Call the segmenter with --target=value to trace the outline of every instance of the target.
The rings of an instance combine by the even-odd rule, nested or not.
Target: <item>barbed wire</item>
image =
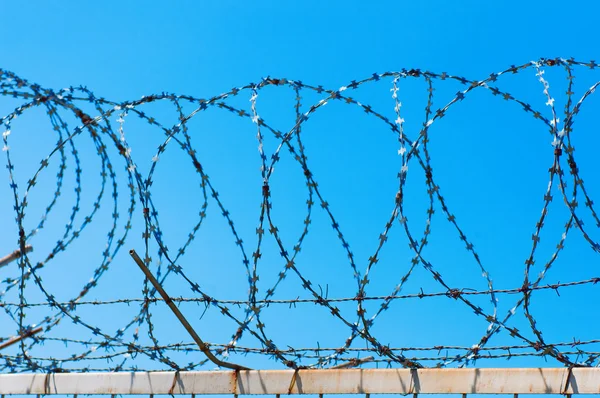
[[[575,228],[595,253],[600,247],[590,231],[600,223],[589,189],[581,177],[571,138],[575,117],[600,83],[593,84],[579,99],[574,98],[574,71],[578,68],[594,70],[599,64],[558,58],[530,62],[475,80],[416,69],[379,73],[333,90],[289,79],[268,77],[207,99],[164,93],[145,96],[138,100],[117,102],[97,96],[86,87],[71,87],[55,91],[30,82],[9,71],[0,71],[0,97],[20,103],[0,119],[12,207],[15,217],[17,251],[0,262],[0,271],[12,275],[3,280],[0,305],[16,330],[16,337],[0,336],[0,369],[4,371],[73,371],[149,369],[192,370],[220,360],[236,355],[259,355],[291,368],[339,366],[343,362],[357,367],[366,364],[419,368],[425,366],[465,366],[477,360],[522,357],[549,357],[567,366],[598,366],[598,350],[579,348],[600,342],[596,339],[553,342],[546,340],[532,310],[532,292],[598,284],[600,277],[548,284],[544,279],[564,249],[568,234]],[[536,224],[521,286],[498,290],[473,243],[450,208],[431,166],[430,129],[457,104],[479,90],[517,105],[547,129],[552,139],[552,160],[541,213]],[[393,207],[363,272],[308,159],[302,131],[307,122],[332,101],[359,108],[398,138],[399,171]],[[192,143],[191,123],[217,108],[254,124],[260,160],[261,202],[254,245],[243,242],[242,234]],[[458,301],[486,323],[486,330],[473,346],[447,345],[396,348],[384,342],[373,325],[396,301],[442,297]],[[225,299],[208,294],[188,267],[181,266],[183,258],[207,221],[209,203],[215,206],[227,225],[244,267],[248,289],[247,299]],[[159,161],[169,147],[179,147],[199,177],[200,194],[195,197],[201,211],[183,245],[175,251],[168,248],[156,200],[158,192],[152,188]],[[102,256],[90,279],[71,300],[58,300],[40,276],[56,256],[71,249],[75,241],[99,218],[105,201],[110,203],[109,227]],[[323,211],[344,252],[356,286],[353,296],[331,297],[297,265],[316,211]],[[264,309],[277,305],[292,308],[299,304],[312,304],[324,308],[349,334],[338,348],[293,348],[277,341],[265,325]],[[161,343],[155,321],[157,305],[193,303],[214,309],[236,326],[227,343]],[[425,252],[432,233],[433,216],[439,208],[475,262],[487,287],[484,291],[453,286]],[[301,231],[292,247],[283,242],[283,224],[274,216],[273,175],[286,150],[301,170],[307,193]],[[159,286],[146,278],[141,286],[142,298],[85,299],[100,283],[124,245],[143,246],[140,267],[151,268]],[[17,178],[19,164],[28,163],[10,147],[19,122],[38,108],[45,112],[58,141],[24,183]],[[368,295],[372,275],[394,226],[405,234],[412,254],[409,267],[388,295]],[[259,98],[267,87],[292,90],[295,124],[285,132],[277,129],[259,114]],[[558,191],[569,214],[555,249],[536,276],[531,272],[538,256],[541,233],[546,226],[550,205]],[[133,116],[164,134],[145,175],[132,153],[133,142],[125,124]],[[401,85],[411,79],[425,84],[427,100],[421,129],[412,137],[407,133],[400,97]],[[496,86],[504,76],[531,71],[540,84],[551,116]],[[409,166],[424,173],[426,190],[426,221],[420,235],[408,220],[407,181]],[[136,315],[110,332],[113,323],[97,326],[79,313],[84,306],[114,306],[118,304],[139,305]],[[44,258],[35,262],[31,250],[34,237],[47,227],[51,214],[58,212],[68,215],[59,239]],[[361,87],[389,82],[394,119],[348,95]],[[544,72],[553,68],[563,70],[569,80],[562,124]],[[27,228],[30,194],[38,182],[52,194],[34,228]],[[100,179],[89,192],[83,176],[84,163],[93,152],[80,150],[75,144],[88,135],[99,165]],[[438,291],[400,294],[417,268],[427,271],[438,285]],[[281,268],[268,288],[259,287],[261,261],[269,249],[279,256]],[[288,275],[296,277],[308,298],[274,299]],[[445,105],[434,109],[434,91],[448,80],[462,87]],[[166,104],[176,112],[175,124],[160,123],[161,115],[151,115],[141,108],[150,104]],[[184,294],[182,285],[171,298],[157,295],[176,276],[191,290],[191,297]],[[94,337],[89,340],[65,337],[65,320]],[[517,294],[518,299],[503,316],[499,312],[497,296]],[[487,347],[493,336],[504,332],[518,343]],[[74,204],[70,210],[58,210],[66,189],[72,187]],[[516,313],[524,315],[532,336],[511,324]],[[62,343],[72,354],[56,356],[46,344]],[[130,236],[135,220],[143,220],[142,241]],[[592,227],[584,224],[579,205],[582,200],[594,223]],[[46,312],[36,324],[27,322],[36,307]],[[317,95],[321,99],[305,109],[301,102],[304,96]],[[47,185],[50,165],[58,164],[54,185]],[[489,298],[491,309],[486,311],[475,299],[480,295]],[[73,187],[65,181],[66,169],[74,166]],[[196,361],[184,363],[178,353],[195,354]],[[250,102],[249,110],[235,104],[245,94]],[[239,346],[242,338],[252,338],[257,347]],[[350,315],[339,306],[350,302],[357,307]],[[277,140],[273,152],[267,152],[267,136]],[[84,201],[93,196],[91,210],[83,214]],[[377,302],[375,312],[365,306],[367,302]],[[417,355],[425,351],[437,351],[436,355]],[[140,327],[147,332],[147,339],[140,336]],[[107,362],[105,368],[95,365],[100,360]],[[127,199],[121,199],[124,184]],[[156,250],[157,261],[150,256]]]
[[[491,290],[475,290],[462,288],[444,292],[435,292],[429,293],[423,292],[411,294],[387,296],[382,296],[348,297],[313,299],[305,298],[256,300],[255,303],[268,305],[275,304],[285,304],[293,306],[297,304],[317,304],[323,301],[327,301],[331,303],[348,302],[393,300],[406,299],[418,299],[434,297],[447,297],[456,298],[461,295],[489,295]],[[558,289],[564,287],[572,287],[591,284],[595,285],[600,282],[600,278],[593,278],[585,280],[570,282],[557,283],[526,288],[522,287],[510,289],[493,289],[491,292],[498,294],[521,294],[528,290],[534,291],[545,290],[553,290],[559,294]],[[128,298],[112,300],[103,300],[62,302],[57,304],[64,306],[74,306],[118,304],[153,303],[166,301],[159,297],[153,297],[151,298]],[[177,297],[171,296],[170,300],[174,302],[183,303],[216,303],[243,306],[253,303],[247,300],[224,300],[211,297]],[[25,307],[41,307],[52,306],[52,304],[45,302],[27,303]],[[21,304],[13,302],[2,302],[0,306],[5,307],[19,307]]]

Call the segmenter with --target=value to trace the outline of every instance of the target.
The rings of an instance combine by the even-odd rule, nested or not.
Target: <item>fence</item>
[[[544,59],[509,68],[480,80],[416,69],[379,73],[333,90],[289,79],[269,77],[207,99],[164,93],[149,95],[133,101],[113,101],[97,96],[86,87],[72,87],[56,91],[41,87],[4,70],[0,75],[0,92],[8,110],[1,120],[8,181],[3,214],[14,213],[16,222],[1,238],[12,245],[0,266],[6,278],[1,296],[5,319],[0,357],[0,368],[5,372],[36,371],[54,375],[0,375],[0,393],[95,393],[100,384],[117,393],[164,393],[179,388],[178,393],[240,393],[283,394],[294,370],[269,373],[186,373],[204,365],[247,369],[253,361],[241,365],[247,355],[263,357],[280,366],[295,369],[362,366],[396,366],[419,370],[299,372],[292,393],[472,393],[585,393],[598,392],[594,370],[572,369],[598,364],[598,339],[548,340],[537,321],[533,294],[595,287],[600,278],[593,275],[577,280],[546,282],[546,275],[564,253],[568,236],[578,233],[577,251],[584,247],[595,256],[600,246],[594,235],[600,222],[594,204],[595,177],[584,181],[580,160],[576,161],[572,136],[575,120],[600,83],[594,83],[575,98],[575,70],[593,74],[598,64],[567,59]],[[548,180],[524,265],[523,281],[514,287],[496,288],[480,254],[443,192],[433,168],[430,147],[436,138],[430,131],[459,105],[482,91],[519,108],[550,135]],[[391,209],[366,262],[355,257],[349,240],[308,158],[304,131],[329,103],[357,107],[397,142],[398,183],[387,203]],[[192,147],[194,124],[211,110],[220,110],[252,124],[258,147],[260,177],[256,179],[259,204],[253,243],[247,243],[199,153],[205,149]],[[438,299],[454,303],[471,312],[482,332],[471,344],[391,345],[377,322],[394,304]],[[208,276],[183,260],[209,220],[209,204],[222,219],[237,251],[237,266],[245,271],[247,298],[224,298],[207,292],[202,278]],[[155,189],[161,158],[169,156],[169,149],[176,147],[200,190],[194,197],[200,212],[178,250],[169,250],[159,203],[169,191]],[[326,287],[314,283],[300,254],[308,239],[317,211],[330,224],[353,280],[352,293],[330,298]],[[324,310],[348,336],[337,346],[300,346],[283,342],[286,333],[278,328],[273,335],[265,325],[266,312],[274,307],[283,308],[278,316],[304,304]],[[437,211],[466,250],[466,257],[483,277],[484,288],[472,289],[451,283],[425,249],[434,238],[432,223]],[[287,150],[290,154],[282,168],[294,167],[306,189],[305,202],[295,243],[290,244],[290,223],[278,221],[275,165],[280,166]],[[385,294],[368,294],[375,268],[381,264],[392,232],[403,234],[411,253],[400,273],[393,273],[395,286]],[[427,367],[462,366],[484,360],[524,358],[550,358],[572,370],[572,379],[565,378],[565,370],[420,370]],[[268,90],[289,90],[294,96],[291,129],[280,131],[259,114],[259,95]],[[427,100],[421,126],[413,132],[406,129],[400,99],[402,85],[414,81],[422,82]],[[56,142],[33,168],[37,136],[21,131],[19,123],[41,111],[47,115]],[[502,79],[526,73],[535,78],[548,111],[542,111],[501,88]],[[134,285],[141,296],[88,299],[100,286],[109,269],[114,272],[116,259],[119,269],[140,267],[145,274],[120,274],[123,291]],[[126,128],[133,116],[162,135],[146,171],[136,153],[134,133]],[[103,244],[102,255],[90,264],[84,247],[74,258],[50,271],[97,222],[108,225],[108,234],[88,233]],[[363,87],[389,83],[393,117],[350,96]],[[412,222],[409,170],[424,180],[425,222],[420,233]],[[562,71],[568,80],[562,122],[545,71]],[[68,283],[67,276],[93,264],[92,277],[73,298],[57,298]],[[213,342],[225,329],[197,325],[198,307],[235,326],[226,341]],[[135,371],[143,369],[178,371],[174,385],[173,374],[141,374],[59,375],[56,371]],[[159,323],[175,328],[171,314],[152,315],[167,310],[166,303],[191,335],[177,334],[178,343],[168,333],[158,336]],[[402,293],[418,268],[433,279],[432,289]],[[97,159],[96,194],[87,193],[84,163],[91,158]],[[557,235],[553,250],[539,265],[541,235],[548,230]],[[434,92],[449,83],[462,87],[440,106],[434,107]],[[557,227],[548,217],[550,206],[562,199],[567,222]],[[287,278],[297,280],[298,298],[276,298]],[[32,193],[39,187],[49,194],[45,204],[30,205]],[[48,248],[35,238],[50,229],[59,239]],[[166,104],[176,119],[169,125],[163,109],[152,115],[155,104]],[[503,313],[499,313],[499,297],[518,297]],[[108,307],[107,326],[96,322],[95,312]],[[129,319],[118,318],[124,306],[137,308]],[[268,287],[259,283],[268,270],[273,276]],[[302,107],[302,97],[318,98],[312,106]],[[489,345],[497,334],[511,342]],[[72,206],[60,207],[65,195],[72,199]],[[43,214],[33,223],[32,207]],[[269,384],[260,385],[261,375],[268,374]],[[123,246],[132,250],[133,259],[123,254]],[[184,197],[171,198],[171,210]],[[242,338],[251,339],[253,345],[240,345]],[[57,228],[58,215],[68,220]],[[238,374],[237,384],[224,381]],[[505,378],[524,380],[506,385]],[[522,315],[519,327],[510,323]],[[419,387],[410,379],[419,374]],[[66,170],[74,170],[68,183]],[[48,177],[50,168],[57,178]]]

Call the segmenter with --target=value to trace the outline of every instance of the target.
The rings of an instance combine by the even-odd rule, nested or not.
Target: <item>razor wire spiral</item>
[[[0,98],[19,100],[20,104],[2,118],[3,147],[18,236],[15,261],[0,268],[13,275],[3,281],[0,306],[13,323],[19,340],[9,349],[0,350],[0,366],[3,371],[73,371],[141,369],[135,361],[139,356],[151,361],[150,369],[194,370],[208,363],[195,343],[162,343],[154,332],[153,305],[165,304],[147,280],[140,289],[143,297],[111,300],[86,299],[114,264],[115,258],[125,244],[144,245],[143,262],[150,268],[152,245],[156,245],[159,262],[154,274],[164,285],[169,277],[178,276],[185,282],[193,297],[172,297],[176,303],[194,303],[216,309],[237,326],[227,343],[207,343],[207,347],[220,358],[236,354],[265,356],[289,368],[371,364],[416,368],[428,366],[464,366],[476,360],[530,356],[550,357],[567,366],[598,366],[600,352],[586,349],[600,340],[564,342],[546,341],[532,309],[532,292],[598,284],[600,277],[561,283],[545,283],[544,278],[562,252],[569,232],[577,229],[594,252],[600,252],[600,243],[593,239],[591,230],[600,224],[589,190],[581,177],[571,141],[575,117],[600,83],[595,83],[577,100],[573,95],[574,73],[577,68],[595,69],[599,64],[558,58],[544,59],[512,67],[481,80],[415,69],[375,74],[333,90],[289,79],[269,77],[208,99],[165,93],[150,95],[134,101],[116,102],[99,97],[85,87],[72,87],[55,91],[31,83],[8,71],[0,71]],[[482,259],[444,197],[434,177],[429,148],[431,126],[472,93],[481,89],[518,106],[527,114],[545,125],[552,137],[553,161],[540,215],[533,234],[522,285],[511,289],[496,289]],[[301,134],[305,123],[333,100],[357,107],[384,125],[398,138],[400,165],[393,209],[364,268],[354,255],[348,241],[311,168]],[[255,128],[261,165],[261,198],[255,246],[244,243],[233,218],[193,145],[191,122],[215,107],[250,122]],[[407,300],[441,297],[460,302],[488,324],[484,334],[471,346],[393,347],[379,339],[373,327],[380,316],[394,304]],[[210,294],[179,264],[207,217],[211,202],[227,224],[242,260],[248,283],[248,297],[244,300],[223,299]],[[175,252],[168,250],[152,188],[158,162],[169,146],[179,146],[201,180],[200,215],[185,243]],[[92,278],[71,301],[58,301],[39,275],[92,226],[103,201],[111,202],[112,220],[101,262],[94,269]],[[324,211],[347,257],[356,286],[355,296],[330,298],[306,276],[296,259],[310,231],[314,211]],[[261,318],[265,309],[276,305],[289,307],[308,303],[324,308],[348,330],[348,338],[338,347],[285,347],[278,344]],[[423,253],[433,229],[431,219],[438,205],[482,273],[487,289],[469,290],[453,286]],[[301,170],[307,189],[306,214],[300,235],[292,247],[284,243],[280,227],[272,213],[274,204],[271,179],[283,151],[288,151]],[[34,109],[43,109],[59,140],[25,184],[18,184],[16,175],[20,163],[14,159],[11,143],[15,123]],[[367,293],[371,274],[394,226],[407,237],[413,255],[408,268],[390,294],[374,296]],[[33,262],[27,248],[32,238],[46,226],[47,220],[60,201],[68,162],[74,163],[75,200],[62,236],[44,260]],[[570,213],[555,250],[538,275],[532,274],[540,238],[556,188]],[[280,131],[259,115],[259,96],[266,87],[291,90],[295,98],[295,123],[288,131]],[[163,132],[163,140],[156,150],[147,175],[142,175],[128,139],[126,122],[132,115]],[[405,208],[407,202],[406,187],[409,166],[423,170],[427,194],[427,221],[420,235],[410,228]],[[427,103],[420,132],[406,132],[400,102],[401,83],[410,79],[421,80],[427,88]],[[101,182],[90,212],[82,216],[83,198],[82,159],[75,140],[88,135],[101,165]],[[542,89],[551,118],[530,104],[497,87],[503,76],[533,71]],[[45,177],[45,171],[56,158],[59,164],[52,196],[39,223],[32,230],[25,227],[30,191]],[[77,314],[82,307],[139,305],[137,315],[114,331],[102,328]],[[394,120],[348,95],[355,89],[378,81],[389,81]],[[273,239],[282,265],[275,282],[268,290],[258,288],[265,239]],[[562,124],[544,71],[553,68],[563,69],[569,82]],[[416,267],[424,268],[438,284],[438,291],[400,294]],[[275,293],[287,276],[294,275],[310,298],[274,299]],[[151,103],[168,103],[176,111],[178,122],[167,126],[141,108]],[[446,81],[456,82],[463,86],[445,106],[433,108],[434,88]],[[67,320],[95,336],[89,339],[66,338],[54,333]],[[61,342],[75,353],[61,358],[43,355],[43,345],[52,342]],[[126,225],[119,226],[123,206],[119,201],[119,172],[127,178]],[[497,296],[513,294],[519,297],[506,315],[498,313]],[[529,337],[509,322],[521,310],[534,336]],[[490,346],[491,337],[502,332],[510,334],[515,344]],[[323,97],[303,111],[301,98],[306,91]],[[36,308],[45,308],[47,316],[28,324],[27,312]],[[141,241],[129,233],[135,220],[143,220],[144,228]],[[582,201],[596,225],[584,224],[578,201]],[[491,313],[474,302],[473,297],[487,296],[492,306]],[[229,100],[246,96],[250,103],[250,110],[234,106]],[[279,142],[271,154],[264,148],[265,134],[273,137]],[[197,360],[186,364],[174,358],[175,353],[193,353]],[[42,295],[41,303],[29,300],[27,286],[34,286]],[[340,303],[353,303],[356,308],[351,317],[339,308]],[[365,306],[369,302],[378,302],[378,309],[368,316]],[[148,341],[143,343],[138,331],[141,326],[147,327]],[[252,338],[258,346],[241,346],[241,338]],[[243,316],[232,314],[233,305],[243,309]],[[122,171],[116,167],[115,156],[126,165]],[[9,301],[6,295],[15,291],[19,300]],[[10,336],[2,336],[0,344],[11,341]],[[358,340],[366,347],[355,347]]]

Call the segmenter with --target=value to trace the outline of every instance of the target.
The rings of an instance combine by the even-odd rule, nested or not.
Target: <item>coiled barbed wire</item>
[[[152,249],[157,248],[156,278],[164,285],[175,275],[185,282],[194,297],[186,297],[178,290],[172,301],[213,307],[236,326],[228,343],[207,343],[208,348],[220,358],[236,354],[266,356],[289,368],[333,366],[343,362],[359,365],[367,363],[409,367],[466,365],[476,360],[528,356],[551,357],[566,366],[597,366],[599,352],[584,347],[599,341],[550,342],[543,336],[532,309],[532,292],[598,284],[599,277],[560,283],[544,283],[544,278],[565,247],[568,233],[576,228],[595,253],[600,251],[589,225],[584,224],[578,202],[582,200],[598,228],[600,223],[590,192],[580,175],[571,139],[575,117],[600,83],[593,84],[579,99],[574,98],[574,69],[579,68],[595,69],[599,64],[559,58],[545,59],[511,67],[479,81],[444,73],[439,74],[417,69],[377,73],[334,90],[289,79],[268,77],[207,99],[164,93],[146,96],[138,100],[117,102],[98,97],[86,87],[71,87],[57,91],[41,87],[7,71],[0,71],[0,96],[20,103],[0,120],[3,127],[3,145],[17,233],[15,261],[0,268],[13,276],[5,278],[0,305],[16,328],[17,338],[1,337],[0,349],[0,368],[5,371],[23,371],[160,369],[191,370],[204,366],[206,358],[184,364],[175,353],[199,353],[201,349],[188,343],[161,343],[151,305],[163,303],[147,280],[143,281],[142,297],[107,300],[84,300],[97,287],[124,245],[144,246],[143,262],[150,268]],[[545,126],[551,134],[553,162],[549,170],[549,181],[527,259],[522,287],[497,289],[474,244],[451,211],[433,172],[429,147],[431,127],[472,93],[483,90],[514,104]],[[333,100],[357,107],[386,127],[398,138],[400,165],[394,205],[365,268],[356,259],[346,235],[320,187],[307,156],[302,131],[307,122]],[[192,142],[192,122],[216,107],[254,124],[260,159],[261,199],[255,246],[246,244]],[[486,322],[486,330],[473,346],[443,345],[428,347],[394,347],[382,341],[374,329],[377,319],[397,301],[444,297],[461,303]],[[249,290],[245,301],[211,296],[180,262],[206,221],[209,203],[214,203],[226,223],[240,254]],[[200,179],[199,216],[183,245],[176,252],[168,249],[152,187],[159,160],[172,145],[180,147]],[[112,213],[104,251],[90,281],[70,300],[58,300],[42,279],[41,272],[90,228],[104,202],[111,201]],[[331,298],[315,285],[297,263],[316,209],[324,211],[347,258],[356,286],[355,296]],[[276,340],[265,325],[263,311],[270,306],[283,305],[290,307],[307,302],[325,308],[350,334],[338,348],[296,348],[283,345],[281,335]],[[432,232],[432,217],[438,205],[480,271],[488,289],[472,290],[453,286],[424,252]],[[285,245],[280,225],[273,212],[272,176],[284,150],[289,152],[301,171],[307,188],[306,211],[301,231],[294,246]],[[10,145],[15,124],[38,108],[45,111],[58,141],[24,185],[17,180],[18,162]],[[394,227],[403,231],[413,254],[409,268],[388,295],[368,295],[371,274]],[[65,186],[65,171],[71,161],[74,166],[74,204],[60,238],[44,259],[33,262],[29,245],[56,210]],[[531,275],[541,235],[557,188],[570,214],[554,251],[537,276]],[[287,131],[278,130],[259,114],[259,97],[267,87],[288,88],[294,95],[295,124]],[[145,176],[131,152],[134,146],[124,123],[133,115],[164,134]],[[401,83],[410,79],[424,82],[428,96],[421,129],[413,134],[407,133],[399,95]],[[496,86],[503,76],[516,74],[532,70],[542,89],[551,116]],[[407,180],[409,165],[424,172],[427,196],[427,220],[420,236],[407,218]],[[90,138],[100,164],[100,179],[90,212],[82,216],[84,189],[82,157],[75,143],[84,135]],[[37,184],[48,179],[44,174],[55,159],[59,159],[54,191],[37,225],[29,230],[26,225],[29,195]],[[80,316],[81,308],[138,304],[137,314],[112,332]],[[389,80],[394,119],[349,96],[353,89]],[[259,289],[260,267],[269,235],[283,265],[269,289]],[[564,70],[569,81],[562,124],[558,116],[545,71],[552,68]],[[410,294],[399,294],[418,266],[428,272],[439,286],[439,291]],[[273,299],[287,275],[294,275],[309,298]],[[435,87],[445,81],[457,82],[463,87],[446,103],[435,110],[433,102]],[[178,118],[174,124],[164,124],[141,108],[160,102],[173,107]],[[94,336],[89,340],[61,336],[61,326],[67,320]],[[69,356],[44,355],[44,344],[60,342],[75,350]],[[498,313],[497,295],[517,295],[518,299],[505,315]],[[519,330],[510,323],[520,307],[534,336]],[[126,176],[128,198],[123,226],[121,222],[120,175]],[[487,347],[493,336],[505,331],[518,343]],[[143,219],[142,241],[129,235],[135,219]],[[314,105],[304,109],[301,101],[305,93],[322,96]],[[45,317],[28,324],[28,313],[37,307],[45,311]],[[489,296],[491,312],[481,307],[473,297]],[[235,104],[234,100],[246,94],[250,104],[249,111]],[[271,154],[266,149],[265,140],[267,135],[278,141]],[[353,303],[357,309],[350,315],[341,309],[339,303]],[[257,347],[242,346],[238,343],[246,336],[255,340]],[[367,316],[366,302],[377,302],[378,308],[371,316]],[[371,360],[357,362],[363,353],[375,355]],[[146,327],[148,340],[142,341],[138,330]],[[34,286],[38,302],[32,301],[29,286]],[[232,311],[232,306],[242,308],[241,315]],[[99,368],[96,361],[105,361],[108,365]],[[16,290],[17,301],[7,298]],[[366,348],[355,347],[359,340]]]

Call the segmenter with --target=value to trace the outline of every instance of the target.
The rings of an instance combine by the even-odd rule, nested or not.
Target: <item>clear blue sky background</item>
[[[246,2],[53,2],[32,1],[1,4],[0,67],[51,89],[82,85],[113,101],[133,100],[152,93],[169,92],[207,98],[267,76],[284,77],[334,89],[377,72],[416,68],[480,79],[507,68],[541,58],[570,57],[583,61],[598,59],[597,4],[590,1],[490,2],[470,1],[453,2],[263,1]],[[546,128],[516,107],[483,92],[454,107],[431,131],[432,165],[452,211],[479,252],[498,289],[520,286],[552,159],[551,139]],[[360,270],[364,270],[393,205],[399,162],[397,140],[385,125],[354,107],[335,102],[322,110],[303,128],[307,152],[320,185],[353,248]],[[190,123],[193,143],[252,253],[262,188],[254,124],[214,109]],[[488,324],[458,301],[441,298],[396,302],[373,329],[382,343],[396,346],[473,345],[483,334]],[[211,296],[244,300],[247,288],[240,257],[217,207],[209,202],[209,218],[182,264]],[[153,187],[169,247],[180,247],[198,214],[198,181],[188,160],[175,149],[162,156]],[[598,326],[597,289],[589,286],[535,294],[533,308],[547,339],[554,342],[594,338]],[[330,297],[349,297],[357,293],[350,269],[325,213],[316,209],[313,226],[298,262],[311,281],[329,289]],[[280,347],[341,346],[349,331],[323,309],[307,303],[295,309],[266,309],[265,322]],[[111,207],[107,201],[102,214],[76,245],[42,271],[49,290],[63,300],[73,297],[90,277],[103,249]],[[427,256],[453,287],[483,289],[487,286],[475,264],[437,206]],[[286,231],[283,238],[291,248],[299,234],[305,210],[306,191],[300,170],[287,156],[273,180],[275,212]],[[15,126],[11,137],[19,181],[25,182],[55,142],[43,113],[34,110]],[[388,294],[411,264],[406,239],[397,224],[374,272],[368,294]],[[566,250],[548,276],[548,282],[577,280],[595,276],[598,259],[576,230],[568,237]],[[88,298],[106,299],[141,296],[141,273],[123,249],[106,276]],[[592,110],[596,103],[594,99],[578,119],[574,139],[581,171],[592,197],[600,190],[595,181],[598,138]],[[284,132],[294,126],[293,92],[285,88],[268,88],[259,94],[259,115]],[[133,120],[126,122],[127,136],[140,169],[147,170],[161,140],[160,133]],[[533,68],[497,84],[551,117]],[[415,138],[424,119],[425,85],[407,82],[400,90],[408,137]],[[182,306],[208,342],[226,343],[236,328],[212,309],[200,322],[200,307]],[[422,171],[416,170],[408,184],[407,211],[419,238],[424,225],[426,206]],[[550,258],[568,216],[557,191],[551,218],[541,243],[539,267]],[[391,80],[356,91],[353,96],[394,120]],[[34,244],[33,262],[48,252],[66,222],[72,195],[66,199]],[[123,307],[81,309],[81,316],[111,333],[137,310]],[[157,332],[162,343],[190,341],[165,308],[156,307]],[[14,250],[17,242],[10,199],[5,178],[0,219],[9,226],[0,233],[2,253]],[[84,179],[89,210],[99,169],[90,143],[81,139],[84,170],[92,170]],[[271,241],[259,270],[263,290],[272,283],[283,265]],[[52,171],[32,198],[30,225],[35,226],[53,188]],[[422,268],[417,270],[403,293],[444,291]],[[550,70],[547,76],[561,112],[564,104],[565,74]],[[434,109],[444,106],[462,86],[453,81],[437,86]],[[143,250],[141,209],[137,207],[134,228],[124,249]],[[308,297],[296,278],[289,277],[274,298]],[[481,361],[480,366],[560,365],[553,361],[514,359],[510,361]],[[173,126],[176,113],[166,105],[152,105],[143,110]],[[583,71],[575,86],[578,99],[599,77]],[[79,326],[61,325],[53,334],[91,339]],[[37,355],[62,355],[83,350],[75,344],[67,348],[36,348]],[[173,295],[192,296],[180,279],[167,284]],[[281,365],[252,357],[238,359],[249,366],[276,367]],[[518,296],[500,296],[499,313],[506,314]],[[250,92],[230,103],[249,112]],[[490,345],[521,343],[504,334],[496,337]],[[17,327],[8,320],[0,328],[2,337],[14,334]],[[306,92],[303,111],[324,97]],[[532,337],[522,316],[517,315],[512,323]],[[16,103],[3,98],[0,107],[4,115]],[[0,269],[1,279],[18,274],[16,268]],[[278,144],[273,137],[266,137],[267,154]],[[43,310],[30,313],[29,322],[38,323]],[[32,285],[29,302],[43,299]],[[241,345],[256,346],[257,342],[246,336]],[[484,296],[477,303],[489,311],[490,305]],[[353,319],[353,304],[342,308]],[[593,221],[586,212],[585,219],[592,229]],[[16,301],[14,291],[5,300]],[[198,361],[196,353],[186,361]]]

